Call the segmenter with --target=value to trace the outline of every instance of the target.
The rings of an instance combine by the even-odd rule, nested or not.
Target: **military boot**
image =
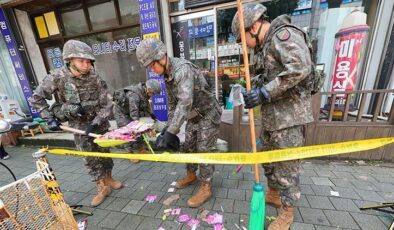
[[[101,179],[96,182],[97,191],[97,195],[92,199],[91,204],[94,208],[95,207],[101,204],[105,199],[111,192],[111,187],[106,185],[105,183],[105,179]]]
[[[121,181],[116,180],[112,178],[112,171],[108,171],[107,173],[106,171],[105,178],[105,185],[110,186],[111,189],[119,189],[123,187],[123,185]]]
[[[282,204],[281,203],[280,195],[278,190],[274,188],[271,188],[269,187],[265,197],[266,198],[265,201],[267,204],[272,206],[276,208],[280,208]]]
[[[286,207],[282,205],[279,211],[279,214],[275,221],[274,221],[269,225],[268,230],[288,230],[293,222],[294,218],[293,209],[293,207]]]
[[[188,206],[191,207],[197,207],[201,206],[204,202],[208,201],[212,196],[212,191],[211,184],[207,182],[202,182],[202,184],[201,184],[198,192],[187,201]]]
[[[190,170],[187,170],[187,173],[185,177],[177,181],[175,186],[176,188],[181,189],[186,187],[197,182],[197,177],[195,172]]]

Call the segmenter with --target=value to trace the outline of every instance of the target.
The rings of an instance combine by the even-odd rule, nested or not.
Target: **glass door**
[[[215,59],[216,55],[215,38],[215,16],[213,10],[184,15],[172,18],[172,34],[174,57],[184,58],[191,61],[199,67],[206,79],[210,87],[212,93],[217,93],[216,87],[217,83],[216,82]]]

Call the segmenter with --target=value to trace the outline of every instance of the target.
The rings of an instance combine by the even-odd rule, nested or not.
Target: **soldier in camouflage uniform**
[[[113,110],[116,122],[118,127],[122,127],[128,124],[133,121],[138,120],[142,117],[152,117],[155,121],[155,117],[152,113],[149,101],[150,98],[155,95],[159,95],[161,91],[161,86],[160,82],[156,80],[150,79],[145,82],[134,85],[129,86],[119,90],[115,91],[113,96],[114,104]],[[139,153],[145,153],[146,151],[142,137],[139,137],[136,142],[125,144],[125,149],[131,153],[137,149]],[[134,163],[139,163],[139,160],[130,160]]]
[[[169,119],[168,126],[163,135],[158,138],[156,142],[158,147],[168,147],[175,146],[177,142],[177,136],[183,123],[186,121],[186,133],[184,147],[185,152],[196,153],[210,152],[215,149],[216,143],[218,137],[221,114],[221,109],[217,100],[209,90],[207,82],[197,67],[189,61],[182,59],[168,57],[165,45],[160,40],[153,38],[149,38],[143,40],[137,48],[136,54],[138,59],[141,64],[159,75],[164,74],[165,83],[168,96],[169,114]],[[187,201],[189,207],[198,207],[211,198],[212,194],[212,190],[211,186],[214,172],[214,165],[204,164],[186,164],[187,174],[183,179],[176,182],[176,188],[184,188],[196,182],[197,178],[196,172],[199,167],[200,174],[199,178],[202,182],[198,192]]]
[[[60,122],[68,121],[70,126],[77,129],[85,130],[85,135],[74,135],[75,144],[78,150],[83,151],[107,152],[107,149],[103,149],[93,142],[93,138],[87,135],[92,132],[102,134],[108,130],[109,126],[108,120],[112,114],[112,99],[108,92],[106,83],[95,72],[92,65],[95,60],[91,48],[85,43],[75,40],[68,40],[63,47],[63,58],[66,64],[64,68],[56,70],[44,78],[42,83],[38,86],[34,92],[30,102],[40,113],[43,119],[47,119],[48,126],[52,130],[59,130]],[[92,206],[96,206],[103,202],[110,193],[112,189],[118,189],[122,187],[122,182],[113,179],[111,174],[114,163],[111,158],[86,157],[85,162],[93,181],[97,184],[97,194],[91,202]],[[46,101],[51,99],[57,93],[58,102],[50,109]]]
[[[262,125],[263,129],[260,138],[264,146],[263,150],[282,149],[301,146],[305,145],[304,130],[304,125],[313,121],[311,105],[311,91],[307,86],[312,70],[312,62],[310,52],[310,43],[304,31],[291,24],[290,17],[286,15],[279,16],[269,23],[265,14],[266,9],[263,5],[255,3],[243,4],[247,46],[255,50],[255,61],[254,65],[256,74],[261,74],[257,82],[249,92],[244,92],[245,108],[252,108],[261,104]],[[278,218],[268,226],[270,230],[279,230],[288,229],[293,221],[293,209],[294,205],[301,195],[299,186],[300,160],[294,160],[263,165],[268,182],[269,189],[266,195],[266,202],[280,209]],[[238,13],[233,17],[232,30],[235,36],[240,37]]]

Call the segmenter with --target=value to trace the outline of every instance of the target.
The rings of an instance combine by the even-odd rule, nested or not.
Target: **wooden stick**
[[[78,134],[80,134],[84,135],[85,133],[85,131],[73,128],[66,126],[60,125],[62,126],[59,126],[62,130]],[[92,133],[89,133],[88,136],[96,138],[101,137],[101,135]]]
[[[238,16],[238,18],[240,26],[241,39],[242,43],[243,57],[245,69],[246,90],[251,90],[250,75],[248,56],[246,42],[244,19],[243,10],[241,0],[237,0]],[[257,153],[256,146],[255,128],[254,119],[254,114],[253,109],[252,107],[249,111],[250,133],[251,131],[251,141],[253,153]],[[256,182],[260,181],[258,164],[254,165],[255,176]]]

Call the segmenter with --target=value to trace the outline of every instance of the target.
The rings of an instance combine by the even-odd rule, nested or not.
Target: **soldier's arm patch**
[[[280,30],[276,35],[277,38],[281,41],[287,41],[290,37],[291,36],[289,31],[287,30],[289,29],[284,28]]]

